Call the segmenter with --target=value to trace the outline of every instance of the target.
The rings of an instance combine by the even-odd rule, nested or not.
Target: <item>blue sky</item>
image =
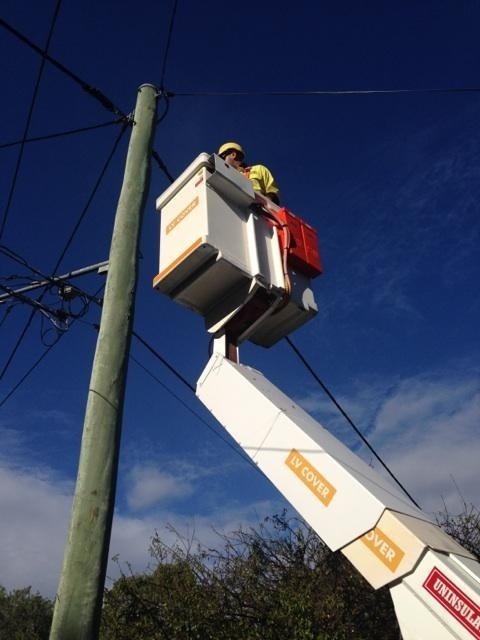
[[[441,509],[444,501],[454,513],[464,500],[478,504],[479,414],[479,324],[480,94],[475,92],[288,96],[262,95],[258,92],[323,90],[464,88],[478,86],[480,6],[472,2],[302,2],[281,10],[277,2],[264,2],[254,10],[240,3],[179,1],[165,71],[165,88],[173,93],[167,115],[157,129],[154,147],[176,176],[202,151],[212,151],[228,138],[242,142],[251,161],[268,165],[280,185],[283,203],[318,229],[326,273],[313,286],[320,311],[317,318],[291,337],[408,490],[430,513]],[[215,433],[230,440],[192,395],[135,340],[132,355],[185,403],[189,410],[134,362],[130,362],[118,488],[111,552],[140,570],[147,563],[149,538],[169,525],[207,542],[214,541],[213,526],[226,531],[256,522],[285,506],[280,494]],[[56,590],[74,485],[87,389],[96,336],[90,324],[99,321],[95,307],[67,332],[0,410],[0,583],[9,588],[30,585],[51,596]],[[51,40],[50,54],[126,112],[132,111],[139,84],[160,84],[173,1],[156,2],[62,2]],[[87,201],[118,134],[118,124],[84,133],[26,145],[1,242],[43,273],[50,274]],[[207,361],[208,338],[201,319],[151,290],[151,279],[157,273],[159,222],[154,200],[170,183],[154,165],[141,242],[142,259],[135,322],[135,330],[194,384]],[[368,461],[370,457],[284,341],[269,350],[245,344],[241,360],[259,369]],[[30,138],[110,121],[113,115],[59,70],[46,63],[29,129]],[[57,273],[61,273],[106,260],[128,141],[127,131]],[[40,57],[2,28],[0,50],[2,88],[0,144],[21,140],[40,64]],[[0,16],[41,47],[45,45],[56,2],[5,2]],[[38,314],[0,383],[0,403],[55,336]],[[30,312],[24,304],[0,308],[0,365],[3,369]],[[0,216],[4,215],[20,148],[0,148]],[[0,253],[2,284],[22,284],[33,276],[30,271]],[[92,294],[103,281],[95,274],[76,282]],[[237,90],[251,95],[181,95]],[[59,300],[53,291],[43,299],[54,306]]]

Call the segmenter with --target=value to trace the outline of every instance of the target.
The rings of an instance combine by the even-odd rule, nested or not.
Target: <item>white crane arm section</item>
[[[332,550],[341,550],[373,587],[390,586],[396,612],[405,639],[419,640],[480,639],[479,564],[471,555],[440,529],[436,523],[397,488],[371,468],[256,370],[229,360],[219,353],[214,353],[197,382],[197,396],[270,480]]]

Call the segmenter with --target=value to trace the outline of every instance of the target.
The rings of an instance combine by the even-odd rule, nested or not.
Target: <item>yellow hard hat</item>
[[[219,150],[218,151],[218,155],[221,155],[227,151],[232,149],[239,152],[245,157],[246,154],[241,145],[235,142],[227,142],[220,146]]]

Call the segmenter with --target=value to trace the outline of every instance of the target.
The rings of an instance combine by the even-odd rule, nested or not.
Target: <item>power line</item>
[[[171,389],[166,385],[135,357],[130,354],[129,358],[143,370],[186,409],[203,424],[244,460],[250,464],[255,470],[263,475],[261,471],[249,457],[241,450],[240,450],[225,438],[197,412],[192,408]],[[164,358],[136,332],[132,330],[132,335],[136,337],[139,342],[144,346],[186,386],[191,391],[195,394],[195,387],[189,382]],[[99,330],[99,325],[82,321],[79,322],[90,325],[97,331]]]
[[[156,124],[157,126],[165,119],[167,115],[169,110],[170,104],[168,93],[168,92],[161,90],[163,91],[160,91],[158,96],[161,100],[163,98],[165,102],[165,108],[163,113],[157,119]]]
[[[40,356],[20,379],[0,402],[0,408],[8,401],[16,391],[30,375],[48,354],[51,350],[61,339],[67,332],[63,332],[58,334],[57,340],[46,348],[44,352]],[[85,314],[92,301],[96,299],[98,295],[105,285],[103,282],[102,284],[90,298],[85,307]],[[70,327],[71,328],[76,321],[80,321],[78,317],[73,317]],[[35,313],[33,309],[31,316],[32,318]],[[25,331],[28,328],[29,324],[25,327]]]
[[[52,348],[56,345],[64,334],[64,333],[58,335],[59,336],[57,341],[45,349],[43,353],[40,356],[21,378],[0,402],[0,409],[9,400],[16,391],[36,368],[48,354]]]
[[[95,125],[78,128],[60,132],[43,135],[6,143],[0,145],[0,149],[2,149],[24,144],[41,141],[45,141],[53,139],[90,131],[106,127],[124,122],[124,118],[117,119]]]
[[[121,130],[114,143],[114,145],[104,165],[84,208],[81,213],[53,269],[54,274],[60,265],[77,232],[79,227],[89,208],[104,176],[117,148],[120,141],[128,125],[125,121]],[[7,371],[25,336],[33,320],[35,310],[33,309],[28,318],[25,325],[0,374],[0,381]],[[40,303],[45,292],[43,292],[38,299]]]
[[[0,18],[0,26],[5,29],[49,62],[81,87],[85,91],[101,103],[103,107],[124,119],[128,119],[127,115],[108,98],[102,91],[86,82],[60,62],[48,54],[27,37],[2,18]]]
[[[393,473],[376,452],[365,437],[357,427],[353,421],[335,398],[331,391],[326,386],[316,373],[311,366],[293,343],[289,337],[285,337],[286,341],[307,369],[318,383],[322,389],[340,412],[363,442],[388,473],[395,482],[415,505],[420,508],[418,504],[396,477]]]
[[[471,87],[447,88],[427,88],[373,89],[361,89],[343,90],[339,89],[313,90],[279,90],[267,91],[245,90],[210,91],[206,90],[192,91],[169,91],[165,93],[169,97],[174,97],[178,96],[185,97],[194,97],[253,96],[317,96],[356,95],[423,94],[454,93],[480,93],[480,87]]]
[[[166,45],[164,54],[163,58],[163,62],[160,80],[160,89],[163,90],[165,77],[166,69],[173,31],[174,24],[177,8],[178,0],[174,0],[173,5],[169,26]]]
[[[98,178],[86,203],[58,259],[53,269],[54,274],[59,267],[75,236],[95,196],[109,166],[114,156],[120,142],[127,128],[128,123],[124,122],[120,131],[114,143],[113,147],[106,160]]]
[[[140,336],[134,331],[132,331],[133,336],[158,359],[185,385],[193,392],[195,393],[195,387],[189,382],[166,360],[150,345]]]
[[[10,210],[23,156],[25,141],[28,134],[33,113],[45,65],[45,57],[43,57],[39,69],[32,96],[19,152],[9,193],[0,228],[0,239],[2,238]],[[62,0],[57,0],[57,4],[51,22],[44,53],[48,51]]]
[[[35,310],[47,315],[47,317],[56,317],[60,321],[64,321],[66,314],[60,310],[52,308],[47,305],[43,304],[37,300],[32,299],[27,296],[1,284],[0,285],[0,289],[4,291],[7,294],[30,306]]]
[[[152,156],[161,170],[166,176],[170,182],[170,183],[174,183],[174,178],[171,174],[166,165],[159,155],[157,151],[153,150],[152,151]]]
[[[57,331],[65,331],[68,327],[68,317],[77,319],[85,314],[90,302],[94,302],[100,306],[102,305],[102,301],[72,285],[66,285],[64,281],[68,277],[84,275],[98,269],[98,264],[72,272],[63,276],[63,281],[58,277],[52,278],[46,277],[47,279],[42,282],[33,284],[19,289],[13,289],[0,283],[0,289],[5,292],[0,298],[0,303],[2,303],[10,298],[14,298],[30,306],[35,310],[38,311],[54,325]],[[48,286],[60,285],[58,294],[63,304],[60,309],[51,307],[43,303],[39,300],[35,300],[25,295],[25,292],[37,288]],[[75,298],[83,298],[84,308],[78,312],[73,313],[70,308],[70,303]],[[69,311],[64,310],[64,303],[68,304]],[[87,299],[89,303],[85,303]]]
[[[141,368],[166,391],[174,398],[188,411],[213,433],[219,438],[237,454],[244,460],[248,462],[255,470],[261,473],[260,469],[254,464],[252,460],[225,438],[197,412],[186,403],[146,367],[135,358],[134,356],[130,355],[130,359],[132,360]],[[187,385],[190,389],[194,390],[188,382]]]
[[[32,322],[35,313],[35,309],[32,309],[29,316],[19,337],[18,337],[15,345],[7,359],[7,360],[0,374],[0,380],[3,378],[8,369],[24,338]]]
[[[44,279],[40,281],[36,281],[32,282],[28,285],[23,286],[17,289],[12,290],[12,294],[6,294],[0,295],[0,305],[6,301],[13,295],[17,293],[24,293],[50,285],[51,286],[58,285],[62,286],[69,285],[68,280],[96,271],[100,274],[100,270],[106,270],[108,266],[108,261],[105,261],[75,270],[74,270],[62,275],[50,277],[45,275],[30,265],[22,260],[21,264],[25,264],[31,271],[39,275]],[[4,251],[4,247],[0,245],[0,252],[10,255]],[[89,293],[81,292],[88,297]]]

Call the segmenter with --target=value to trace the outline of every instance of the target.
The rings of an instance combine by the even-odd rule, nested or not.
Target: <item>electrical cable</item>
[[[163,172],[170,182],[170,183],[174,183],[174,178],[169,171],[164,162],[159,155],[157,151],[153,150],[152,151],[152,156],[157,163],[162,172]]]
[[[476,93],[480,92],[480,87],[462,87],[458,88],[426,88],[414,89],[410,88],[400,89],[367,89],[339,90],[335,89],[329,90],[295,90],[257,91],[240,90],[222,91],[168,91],[167,96],[172,97],[178,96],[185,97],[200,97],[249,96],[319,96],[328,95],[332,96],[339,95],[360,95],[419,94],[458,93]]]
[[[54,274],[57,271],[67,251],[70,246],[79,227],[89,208],[111,161],[128,124],[125,121],[121,130],[115,141],[114,145],[103,167],[99,177],[96,182],[87,203],[81,213],[78,220],[59,257],[53,269]],[[26,323],[0,374],[0,380],[3,378],[21,344],[33,320],[35,309],[33,309],[30,315],[27,319]],[[45,291],[39,296],[38,301],[41,302]]]
[[[106,160],[98,178],[87,201],[59,257],[52,271],[55,273],[58,269],[76,234],[87,212],[111,162],[114,156],[120,142],[128,126],[128,123],[124,122],[122,127],[114,143],[113,147]]]
[[[45,350],[30,368],[14,386],[0,402],[0,408],[4,406],[4,405],[21,385],[22,385],[25,380],[36,368],[46,356],[50,351],[59,341],[64,334],[60,334],[59,340],[58,340],[47,348]]]
[[[164,54],[159,86],[161,90],[163,90],[165,77],[166,69],[170,47],[174,24],[177,8],[178,0],[174,0],[173,5],[169,26],[166,45]]]
[[[0,144],[0,149],[2,149],[24,144],[41,141],[45,141],[53,139],[90,131],[106,127],[124,122],[124,118],[117,118],[100,124],[73,129],[61,132],[53,133],[24,139],[7,143]]]
[[[0,239],[2,238],[5,228],[10,210],[23,157],[25,142],[29,130],[34,109],[45,65],[45,57],[42,57],[29,108],[19,151],[6,205],[0,226]],[[52,38],[54,29],[59,12],[62,0],[57,0],[57,2],[50,26],[44,51],[46,56]]]
[[[31,282],[31,278],[24,276],[9,276],[3,280],[14,278],[18,279],[29,280],[30,284],[15,290],[15,293],[24,293],[35,289],[50,286],[58,286],[60,290],[66,286],[76,287],[69,282],[69,279],[90,273],[102,267],[108,266],[108,261],[104,261],[79,270],[75,270],[59,276],[49,276],[40,271],[27,262],[24,258],[14,251],[4,245],[0,245],[0,253],[2,253],[14,261],[29,269],[32,272],[42,277],[43,281],[37,281]],[[7,296],[0,295],[0,303],[1,305]],[[90,299],[89,294],[82,291],[82,295]],[[99,303],[98,299],[92,301]]]
[[[11,274],[7,276],[0,276],[3,282],[11,281],[15,281],[16,283],[15,287],[16,286],[18,286],[18,281],[30,282],[31,280],[31,276],[18,274]],[[0,302],[2,298],[0,294]]]
[[[195,394],[195,387],[189,382],[167,361],[136,332],[132,330],[132,335],[159,360],[185,385]]]
[[[7,360],[0,374],[0,380],[2,380],[10,365],[22,342],[33,320],[36,310],[32,309],[29,316],[19,337],[18,337],[15,345],[7,359]]]
[[[98,89],[90,85],[82,79],[60,62],[48,54],[27,37],[2,18],[0,18],[0,26],[5,29],[41,56],[79,85],[82,89],[101,103],[103,107],[119,116],[124,120],[128,120],[128,116],[118,107],[102,92]]]
[[[406,495],[418,508],[422,508],[418,504],[389,468],[384,462],[358,428],[350,417],[335,398],[331,391],[326,386],[288,336],[285,339],[294,352],[314,378],[318,383],[322,389],[340,412],[363,442],[388,473],[390,476]]]
[[[16,306],[21,303],[18,301],[12,302],[8,304],[4,311],[3,316],[0,321],[0,327],[5,323],[9,315],[15,306]]]
[[[12,289],[1,284],[0,285],[0,289],[9,294],[13,297],[26,304],[32,307],[36,310],[41,312],[49,318],[52,316],[52,318],[56,317],[60,320],[64,320],[65,313],[41,303],[40,301],[32,299],[25,295],[21,293],[16,292]]]
[[[197,412],[192,408],[171,389],[166,385],[135,357],[130,354],[129,358],[142,369],[166,391],[203,424],[233,450],[237,454],[241,456],[246,461],[259,473],[263,474],[250,458],[225,438]],[[136,332],[132,330],[132,335],[156,357],[172,373],[191,391],[195,394],[195,387],[190,383],[164,358]],[[79,322],[93,327],[97,332],[100,328],[98,324],[82,321],[80,318]]]
[[[60,333],[57,341],[46,348],[45,350],[27,371],[7,394],[0,402],[0,409],[10,399],[15,392],[23,383],[42,361],[51,350],[61,339],[67,332]],[[96,298],[105,285],[105,283],[103,283],[97,290],[92,297],[93,301]],[[71,323],[70,328],[77,321],[74,317]],[[90,300],[87,307],[91,304]],[[31,316],[35,313],[34,309]],[[80,319],[79,322],[83,322]]]
[[[188,411],[195,417],[215,435],[219,438],[237,454],[244,460],[250,464],[257,472],[262,473],[256,464],[254,464],[252,460],[225,438],[197,412],[186,403],[146,367],[141,363],[132,355],[129,355],[130,359],[134,362],[141,368],[166,391],[174,398]],[[186,384],[189,388],[194,390],[189,383]]]
[[[159,98],[164,100],[165,102],[165,108],[163,113],[158,117],[156,121],[156,125],[159,125],[166,117],[168,113],[170,105],[170,101],[169,98],[168,93],[162,90],[158,95]]]
[[[19,254],[5,245],[0,245],[0,253],[2,253],[12,260],[25,267],[33,273],[41,276],[45,280],[52,283],[52,284],[56,284],[54,278],[46,275],[31,265]]]

